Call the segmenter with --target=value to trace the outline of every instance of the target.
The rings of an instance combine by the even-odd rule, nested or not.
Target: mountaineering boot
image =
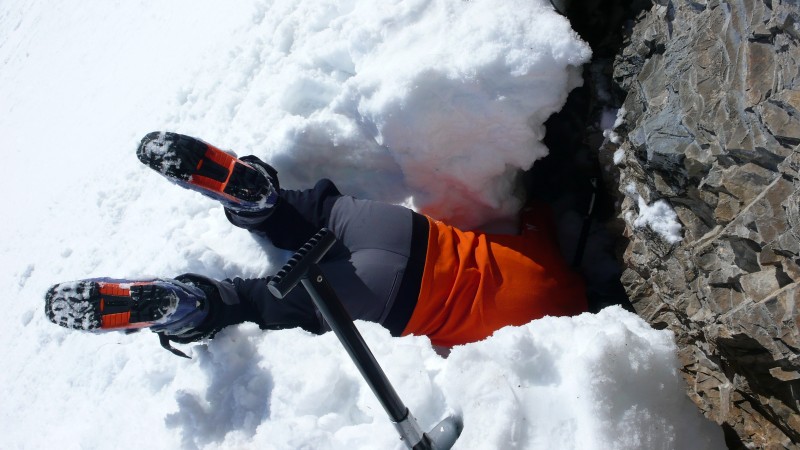
[[[264,167],[233,156],[196,138],[169,132],[151,132],[143,138],[137,150],[137,156],[141,162],[180,186],[193,190],[219,201],[227,208],[235,212],[263,212],[274,206],[278,198],[277,190],[271,181],[271,177]]]
[[[199,286],[171,279],[129,280],[105,278],[95,278],[56,284],[47,291],[45,298],[45,312],[49,320],[58,325],[68,328],[96,332],[137,329],[147,327],[156,332],[172,336],[181,336],[194,335],[208,314],[210,306],[206,293]]]

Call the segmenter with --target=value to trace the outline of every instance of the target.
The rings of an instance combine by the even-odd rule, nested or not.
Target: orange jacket
[[[427,335],[435,345],[450,346],[484,339],[500,328],[509,325],[521,325],[545,316],[575,315],[587,311],[584,283],[566,264],[558,250],[548,209],[538,206],[523,215],[521,235],[495,235],[479,232],[463,231],[428,217],[430,225],[427,252],[420,291],[416,306],[402,334]]]

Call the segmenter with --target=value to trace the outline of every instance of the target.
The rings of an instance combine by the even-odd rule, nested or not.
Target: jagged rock
[[[671,329],[676,335],[689,395],[707,416],[723,426],[730,448],[800,448],[800,159],[800,6],[797,1],[763,0],[661,0],[638,16],[614,65],[614,80],[627,93],[620,115],[623,123],[614,130],[621,145],[605,141],[600,160],[618,162],[607,166],[606,177],[617,180],[628,244],[623,256],[627,269],[622,278],[637,312],[656,327]],[[682,241],[675,243],[650,229],[635,226],[642,200],[648,204],[660,199],[670,202],[682,227]]]

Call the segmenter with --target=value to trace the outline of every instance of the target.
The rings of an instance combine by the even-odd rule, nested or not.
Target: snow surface
[[[545,154],[542,122],[562,105],[590,51],[546,1],[386,1],[378,8],[370,1],[275,1],[141,0],[137,2],[10,0],[0,10],[0,139],[4,160],[0,257],[0,290],[5,294],[0,322],[0,386],[0,448],[151,448],[403,449],[385,415],[332,334],[313,336],[297,330],[262,332],[251,326],[230,327],[212,342],[184,347],[195,356],[186,361],[161,349],[153,333],[91,335],[52,326],[43,315],[43,294],[55,282],[102,276],[123,277],[170,276],[189,271],[217,277],[269,275],[286,255],[227,223],[218,204],[170,184],[138,163],[134,151],[139,139],[150,130],[171,130],[196,135],[221,147],[258,155],[277,165],[284,186],[300,187],[320,176],[332,177],[346,192],[410,204],[466,227],[514,213],[514,175]],[[464,417],[465,429],[457,449],[538,448],[639,449],[723,448],[721,429],[701,418],[683,392],[672,336],[621,310],[613,308],[597,315],[543,319],[522,327],[504,329],[482,342],[456,348],[444,359],[424,337],[392,338],[376,324],[358,323],[368,343],[424,430],[453,410]]]

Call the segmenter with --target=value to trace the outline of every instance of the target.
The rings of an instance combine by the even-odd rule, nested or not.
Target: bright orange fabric
[[[429,218],[430,229],[426,260],[418,302],[403,334],[428,335],[434,345],[449,346],[482,340],[506,325],[521,325],[545,316],[575,315],[587,311],[587,304],[584,285],[580,277],[569,268],[563,259],[556,243],[549,211],[545,206],[537,206],[523,215],[522,235],[496,235],[461,230]]]

